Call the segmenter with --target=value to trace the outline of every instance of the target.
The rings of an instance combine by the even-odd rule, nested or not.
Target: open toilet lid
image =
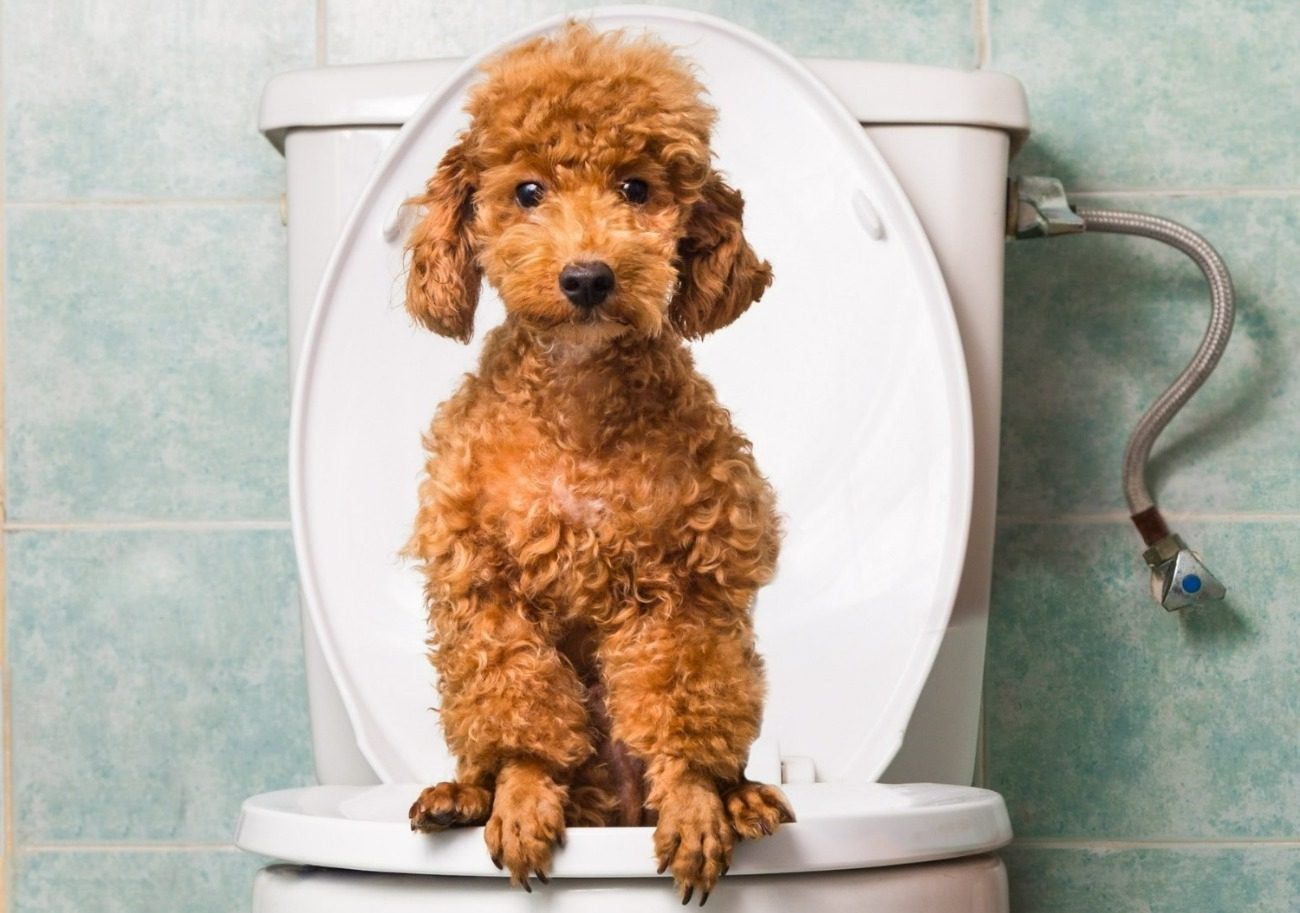
[[[746,197],[745,232],[757,252],[772,263],[776,280],[763,299],[733,325],[693,346],[697,363],[754,447],[755,459],[776,490],[786,532],[777,577],[757,598],[756,624],[770,682],[763,739],[772,756],[812,759],[818,780],[874,781],[893,758],[943,637],[962,566],[971,498],[971,432],[964,360],[947,293],[921,227],[895,179],[859,125],[800,63],[765,41],[720,19],[670,8],[605,8],[586,17],[599,29],[651,30],[693,61],[720,115],[713,143],[717,165]],[[384,782],[429,782],[451,776],[454,767],[437,724],[433,672],[425,658],[425,622],[418,572],[396,557],[411,529],[424,456],[420,441],[438,405],[475,366],[483,333],[502,319],[501,303],[485,286],[474,343],[466,347],[415,328],[403,309],[403,246],[411,215],[401,203],[419,191],[467,119],[460,107],[480,61],[500,46],[469,62],[427,100],[398,135],[357,204],[325,273],[311,321],[296,387],[291,434],[291,496],[304,599],[364,755]],[[508,39],[502,46],[559,26],[559,17]]]

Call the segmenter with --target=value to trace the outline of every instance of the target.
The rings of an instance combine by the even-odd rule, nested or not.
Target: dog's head
[[[668,326],[685,337],[700,337],[731,322],[761,296],[771,280],[771,268],[754,254],[742,233],[742,198],[712,167],[709,140],[716,113],[700,99],[703,89],[686,65],[661,43],[569,24],[558,36],[535,38],[502,54],[484,67],[487,78],[472,90],[467,107],[472,123],[442,159],[424,194],[412,200],[426,211],[407,243],[411,258],[406,301],[410,315],[433,331],[464,341],[470,338],[481,279],[486,276],[512,315],[569,341],[589,344],[630,332],[654,336]]]

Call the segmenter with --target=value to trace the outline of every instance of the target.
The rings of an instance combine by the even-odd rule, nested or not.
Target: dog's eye
[[[541,184],[533,181],[520,183],[515,189],[515,197],[517,202],[521,207],[530,208],[538,206],[542,200],[545,192]]]
[[[633,204],[643,204],[648,200],[649,190],[646,182],[638,178],[630,178],[621,183],[619,189],[624,198]]]

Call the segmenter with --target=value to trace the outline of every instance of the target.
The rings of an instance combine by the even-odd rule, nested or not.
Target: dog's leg
[[[735,837],[722,805],[715,777],[693,766],[685,759],[661,755],[648,764],[649,795],[648,804],[658,812],[658,822],[654,834],[654,848],[660,872],[671,870],[683,904],[688,903],[697,887],[701,892],[700,903],[704,903],[720,878],[730,867]]]
[[[746,599],[710,603],[702,594],[679,605],[659,607],[607,633],[600,651],[613,734],[647,763],[648,806],[658,813],[654,848],[663,871],[671,869],[684,902],[698,889],[705,898],[728,867],[737,833],[720,793],[720,785],[733,786],[742,780],[743,766],[760,724],[763,690],[761,663],[754,650]]]
[[[485,839],[494,864],[509,871],[512,882],[531,892],[529,877],[535,874],[543,884],[547,882],[553,847],[564,840],[568,788],[557,781],[549,765],[535,759],[519,757],[504,761],[498,771],[491,815],[485,829]]]
[[[460,761],[461,783],[432,787],[431,800],[464,799],[473,824],[486,820],[485,840],[495,863],[509,870],[513,881],[526,887],[531,874],[547,879],[552,845],[563,838],[568,773],[593,755],[583,688],[574,671],[555,646],[555,636],[525,607],[510,604],[508,592],[472,594],[435,605],[431,612],[436,648],[432,658],[439,675],[441,721],[448,745]],[[481,803],[489,788],[494,788],[487,814]]]

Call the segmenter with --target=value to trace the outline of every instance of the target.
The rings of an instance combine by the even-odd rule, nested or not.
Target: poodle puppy
[[[773,574],[780,538],[772,491],[710,384],[695,371],[686,341],[726,326],[762,296],[772,274],[742,236],[742,198],[712,167],[709,140],[715,117],[690,69],[665,45],[571,23],[553,36],[533,38],[490,61],[466,104],[472,123],[447,152],[417,202],[425,213],[409,239],[408,311],[425,328],[460,341],[469,340],[482,278],[500,292],[508,317],[486,337],[479,367],[439,409],[425,440],[429,456],[409,553],[422,566],[444,734],[458,762],[457,779],[424,789],[410,811],[415,831],[482,824],[492,860],[527,889],[531,874],[543,881],[567,825],[652,825],[660,872],[671,869],[684,903],[698,888],[704,899],[728,867],[735,840],[766,835],[794,817],[778,789],[746,780],[743,768],[760,723],[765,683],[750,616],[756,592]]]

